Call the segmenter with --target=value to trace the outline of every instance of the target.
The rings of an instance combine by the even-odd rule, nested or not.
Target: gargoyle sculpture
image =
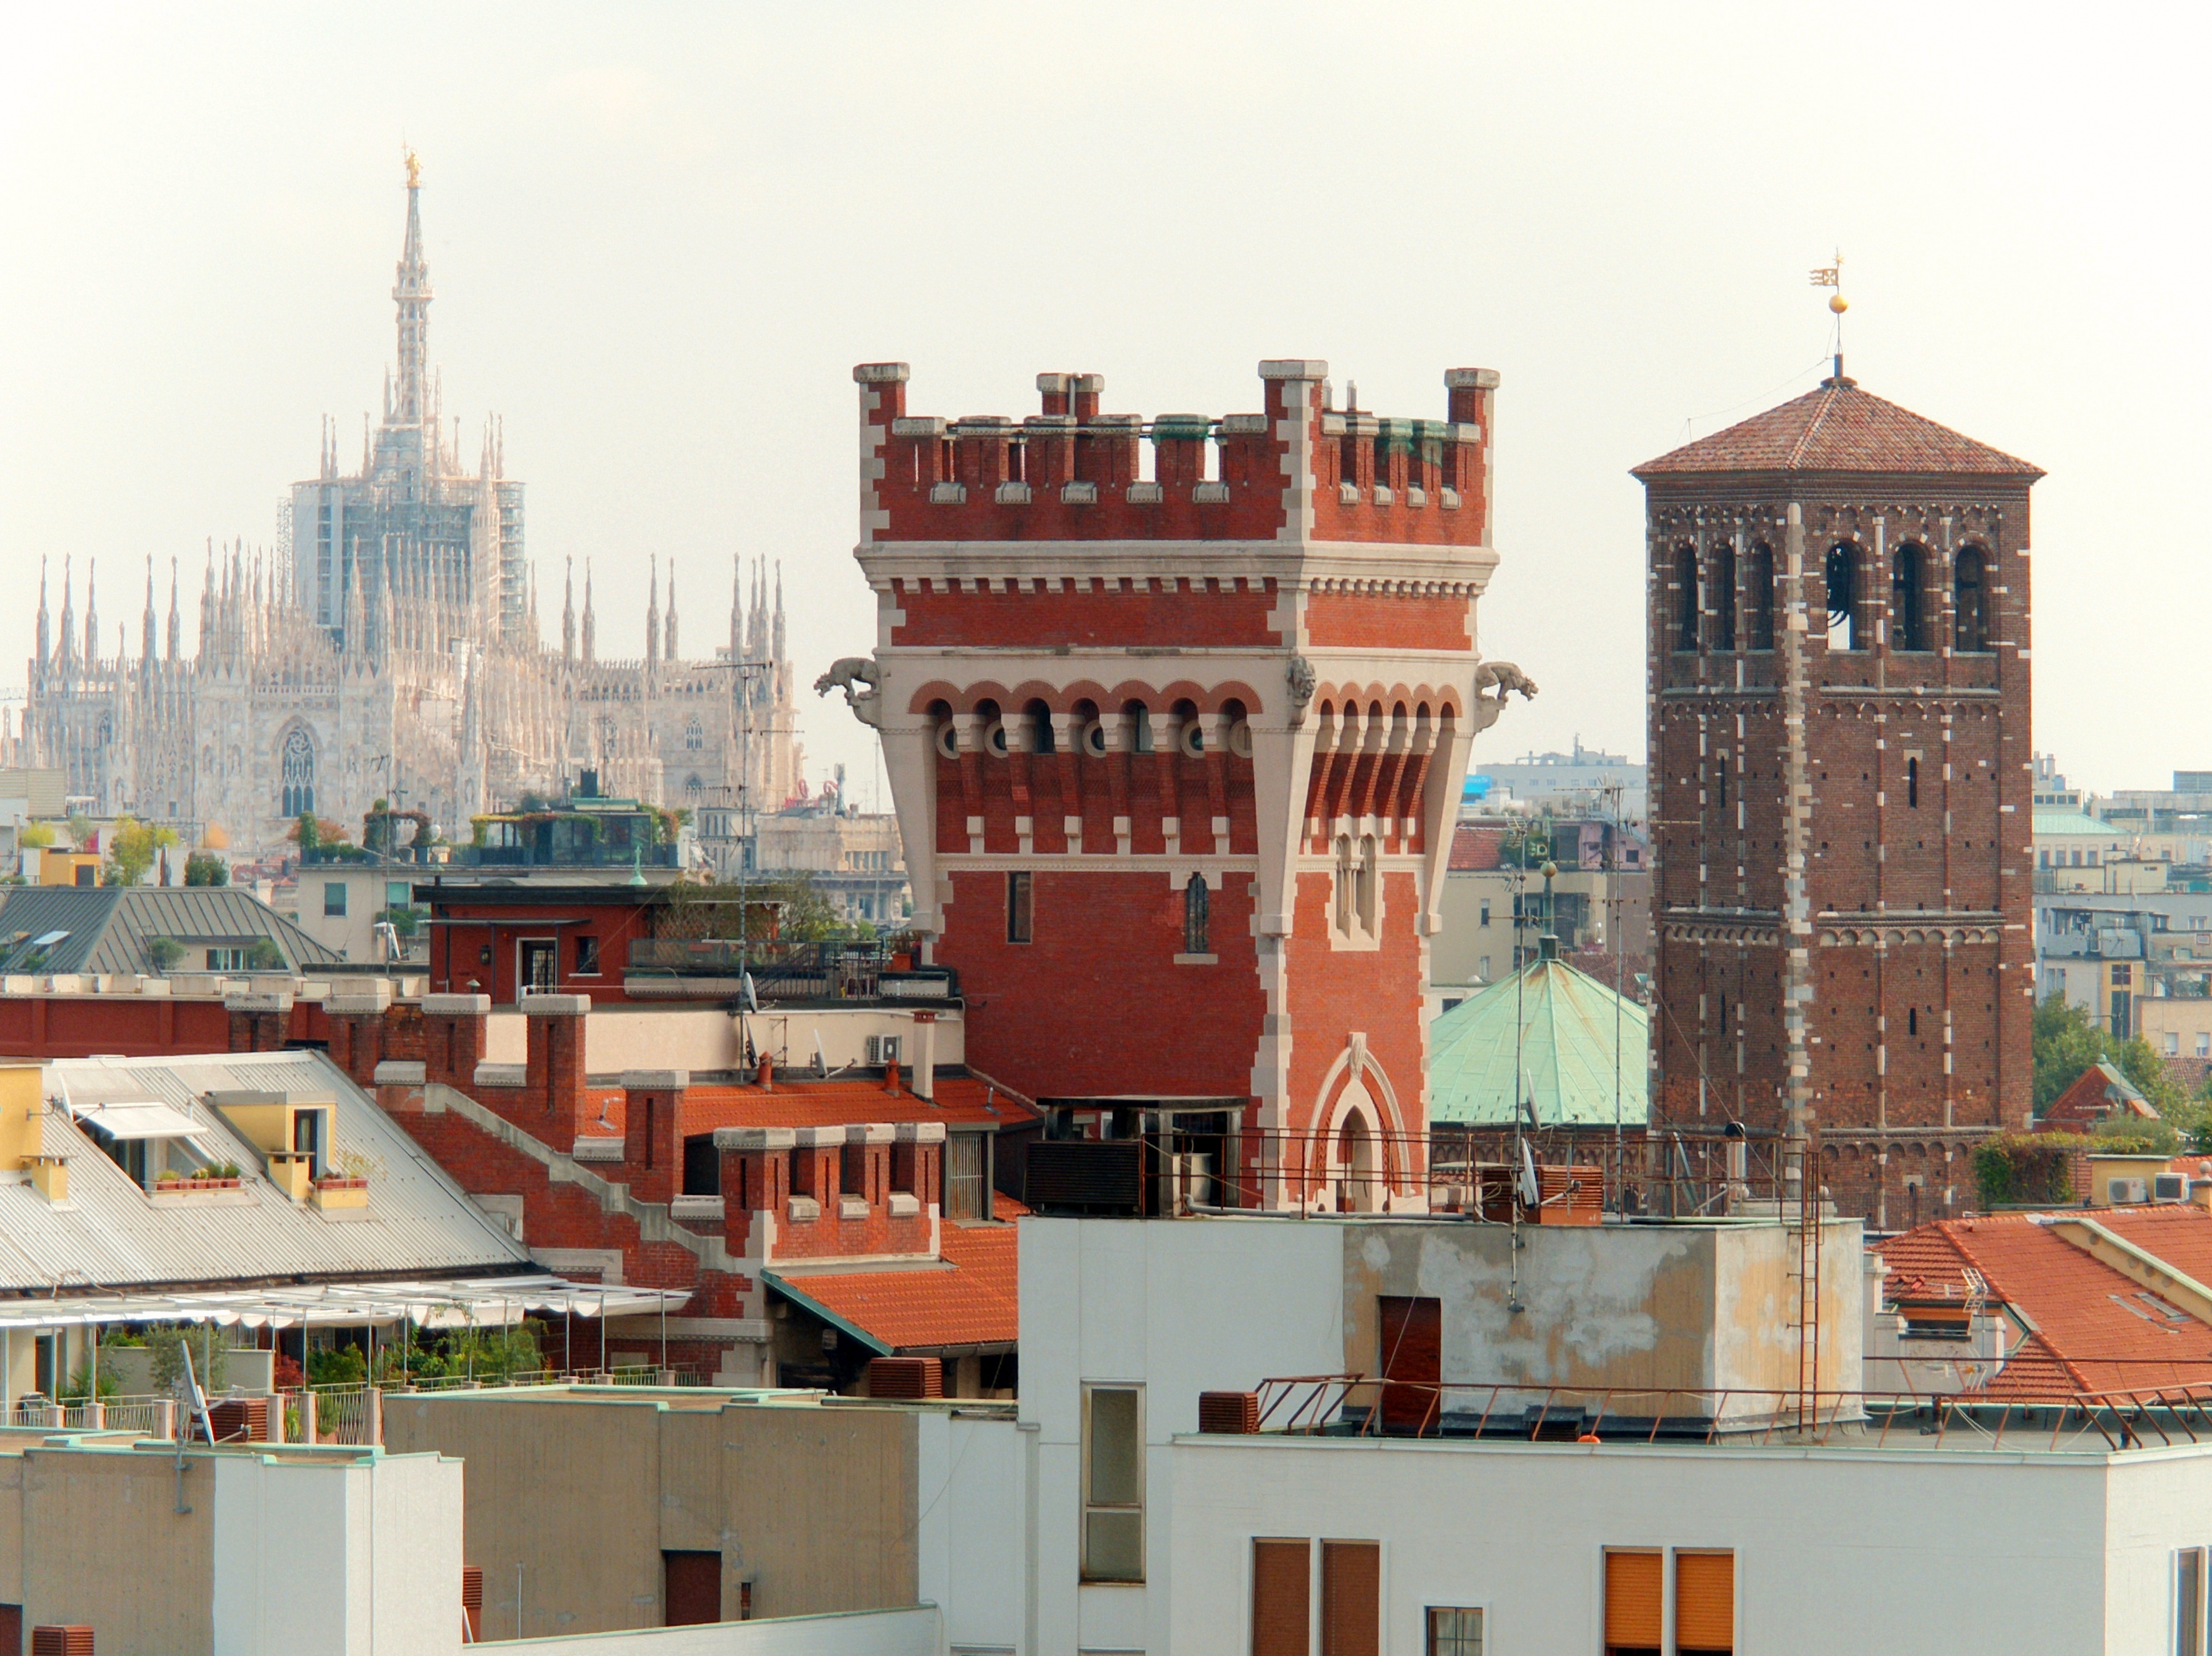
[[[852,710],[861,721],[872,727],[880,725],[880,685],[878,666],[871,657],[839,658],[814,684],[817,695],[826,695],[831,689],[842,689]]]
[[[1500,660],[1485,661],[1478,668],[1474,712],[1474,728],[1478,732],[1489,728],[1503,711],[1508,697],[1516,691],[1525,699],[1532,699],[1538,694],[1538,687],[1515,663]],[[1495,691],[1495,696],[1482,693],[1487,691]]]

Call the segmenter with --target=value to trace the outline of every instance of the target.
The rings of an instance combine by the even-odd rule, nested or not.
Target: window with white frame
[[[2181,1549],[2174,1554],[2173,1591],[2173,1651],[2176,1656],[2205,1656],[2205,1549]]]
[[[1429,1607],[1426,1610],[1425,1656],[1483,1656],[1483,1610],[1478,1608]]]
[[[1100,1385],[1085,1388],[1082,1429],[1083,1515],[1081,1576],[1087,1581],[1141,1583],[1144,1580],[1143,1441],[1143,1390],[1133,1386]]]

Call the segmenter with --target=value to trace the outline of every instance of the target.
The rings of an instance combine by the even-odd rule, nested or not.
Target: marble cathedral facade
[[[476,464],[465,465],[426,354],[429,285],[419,221],[419,180],[410,159],[404,244],[397,275],[398,366],[387,375],[381,423],[366,430],[360,471],[341,474],[334,427],[325,423],[319,476],[291,489],[289,541],[267,552],[211,548],[198,608],[197,654],[186,657],[174,563],[165,627],[158,623],[151,560],[137,654],[125,626],[104,654],[89,570],[81,632],[66,566],[57,634],[43,577],[17,760],[65,769],[68,791],[100,816],[127,812],[199,837],[216,829],[237,853],[275,849],[305,809],[353,829],[376,799],[427,812],[450,837],[465,839],[471,814],[513,807],[526,792],[555,796],[594,770],[602,792],[693,809],[711,842],[740,808],[771,812],[803,791],[780,582],[761,564],[737,569],[727,644],[697,660],[682,655],[673,563],[664,601],[656,557],[642,659],[600,658],[587,562],[580,615],[570,569],[557,647],[543,641],[524,538],[524,484],[504,475],[500,425],[489,422]]]

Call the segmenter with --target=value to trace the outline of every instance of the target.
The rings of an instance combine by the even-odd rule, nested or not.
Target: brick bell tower
[[[860,366],[860,564],[878,600],[877,651],[825,675],[882,734],[921,935],[962,980],[970,1064],[1047,1105],[1057,1135],[1166,1134],[1227,1174],[1216,1198],[1250,1205],[1419,1206],[1425,1120],[1423,998],[1436,906],[1472,736],[1496,716],[1514,673],[1478,669],[1476,604],[1492,573],[1490,465],[1494,372],[1451,370],[1444,419],[1388,419],[1331,406],[1324,362],[1262,362],[1263,412],[1224,416],[1103,414],[1097,374],[1041,374],[1042,412],[1023,419],[909,416],[905,363]]]
[[[1973,1141],[2027,1123],[2032,1098],[2032,856],[2028,494],[2039,470],[1860,389],[1836,371],[1814,393],[1635,468],[1647,491],[1650,727],[1657,890],[1653,1132],[1680,1131],[1694,1154],[1733,1123],[1770,1140],[1802,1120],[1838,1209],[1891,1228],[1949,1215],[1971,1200]]]

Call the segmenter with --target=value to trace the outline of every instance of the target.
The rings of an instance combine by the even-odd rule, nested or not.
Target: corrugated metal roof
[[[0,1184],[0,1293],[73,1294],[151,1287],[216,1287],[240,1282],[482,1274],[527,1266],[529,1255],[323,1054],[297,1051],[198,1057],[57,1061],[45,1067],[47,1095],[76,1103],[151,1100],[170,1105],[206,1129],[201,1142],[210,1161],[234,1161],[244,1170],[246,1203],[185,1197],[158,1204],[61,1111],[46,1117],[46,1144],[68,1147],[70,1201],[52,1206],[28,1183]],[[232,1090],[289,1091],[335,1099],[327,1154],[333,1166],[368,1177],[368,1208],[334,1215],[294,1203],[264,1177],[262,1157],[203,1100],[206,1093]]]
[[[293,966],[339,965],[343,959],[243,890],[223,887],[56,887],[0,889],[0,960],[9,971],[50,973],[146,974],[155,971],[144,948],[151,938],[168,938],[187,945],[248,946],[264,936],[276,941]],[[36,961],[13,959],[4,942],[20,934],[27,941],[58,931],[69,934]]]
[[[1477,1125],[1510,1125],[1517,1098],[1516,1052],[1528,1077],[1540,1125],[1613,1125],[1618,1079],[1620,1121],[1638,1129],[1648,1124],[1647,1008],[1560,960],[1540,959],[1467,999],[1431,1022],[1429,1119],[1433,1123]]]

